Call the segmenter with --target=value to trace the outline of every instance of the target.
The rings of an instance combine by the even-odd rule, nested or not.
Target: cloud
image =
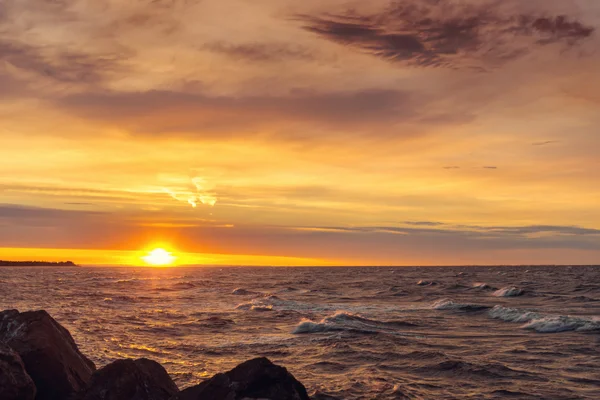
[[[180,183],[179,187],[175,188],[163,187],[163,191],[171,196],[173,199],[185,202],[189,204],[194,208],[201,204],[207,205],[213,207],[217,202],[217,195],[214,191],[215,185],[208,182],[208,180],[202,177],[192,177],[187,183],[187,188],[183,188],[181,184],[181,180],[176,177],[165,177],[175,184]]]
[[[67,210],[50,208],[34,207],[11,204],[0,204],[0,221],[10,222],[16,225],[22,224],[45,225],[48,220],[61,221],[72,221],[83,218],[95,217],[105,215],[105,212],[95,211],[73,210]]]
[[[93,120],[98,120],[124,127],[135,133],[157,134],[166,133],[196,133],[200,135],[221,137],[222,132],[241,135],[278,125],[282,122],[291,123],[288,127],[304,125],[326,126],[334,129],[388,127],[395,122],[412,121],[416,122],[426,118],[425,100],[404,91],[384,90],[357,91],[324,93],[308,91],[295,92],[285,96],[216,96],[169,91],[125,92],[106,92],[75,94],[57,100],[57,104],[68,111]],[[438,124],[445,118],[448,123],[458,122],[463,115],[442,115],[433,123]],[[288,135],[294,134],[292,128]]]
[[[587,236],[600,237],[600,229],[586,228],[575,226],[562,226],[542,225],[520,226],[511,227],[503,226],[453,225],[439,222],[427,221],[405,221],[404,224],[408,227],[398,226],[375,226],[353,227],[338,227],[330,226],[289,228],[296,229],[318,231],[326,232],[330,231],[352,233],[376,233],[381,232],[408,235],[448,235],[467,236],[481,239],[517,237],[524,238],[535,238],[541,236],[548,237],[548,235],[557,237],[562,236]]]
[[[0,209],[0,240],[5,247],[24,247],[138,249],[159,237],[168,237],[180,251],[207,252],[230,254],[261,254],[314,257],[359,262],[394,264],[408,264],[515,263],[537,262],[565,263],[589,262],[599,255],[600,229],[558,225],[494,226],[458,225],[433,221],[410,221],[395,225],[348,226],[336,225],[247,225],[222,221],[207,221],[183,212],[178,215],[141,213],[124,210],[107,213],[18,206],[10,204],[1,204]],[[550,253],[559,249],[561,254]]]
[[[304,29],[328,40],[339,43],[389,61],[429,67],[465,68],[488,69],[530,53],[535,49],[552,44],[559,44],[567,48],[575,46],[592,35],[596,29],[563,15],[545,15],[541,9],[537,15],[520,10],[507,9],[506,2],[488,0],[476,2],[455,2],[448,0],[406,0],[394,2],[380,12],[360,14],[352,10],[319,15],[298,15]]]
[[[404,224],[408,225],[421,226],[442,226],[445,224],[440,222],[424,221],[404,221]]]
[[[554,140],[547,140],[549,141],[536,142],[532,143],[532,146],[544,146],[552,144],[560,143],[560,141]]]
[[[15,41],[0,40],[0,61],[4,61],[18,74],[32,74],[62,83],[93,84],[103,81],[107,73],[116,69],[119,63],[118,57],[110,56],[100,56],[49,47],[38,47]]]
[[[204,45],[204,48],[215,53],[221,54],[239,60],[246,60],[256,62],[271,62],[293,60],[299,60],[312,61],[314,57],[309,50],[301,46],[282,43],[247,43],[237,44],[221,42],[215,42]]]

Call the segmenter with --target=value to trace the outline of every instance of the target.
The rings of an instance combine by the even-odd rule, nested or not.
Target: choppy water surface
[[[161,269],[99,268],[0,268],[0,308],[45,309],[71,331],[83,351],[99,366],[121,357],[147,357],[162,362],[182,389],[261,354],[288,368],[312,393],[316,390],[345,399],[600,399],[600,267],[466,268],[183,268]]]

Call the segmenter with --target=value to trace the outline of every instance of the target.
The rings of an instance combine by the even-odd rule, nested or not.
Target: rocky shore
[[[195,386],[180,391],[166,371],[159,363],[145,358],[117,360],[99,369],[80,351],[70,333],[45,311],[20,312],[16,310],[0,311],[0,399],[6,400],[243,400],[259,399],[264,400],[310,400],[305,387],[283,367],[274,364],[266,358],[257,358],[244,362],[230,371],[219,374]],[[330,397],[317,394],[312,399],[326,399]]]

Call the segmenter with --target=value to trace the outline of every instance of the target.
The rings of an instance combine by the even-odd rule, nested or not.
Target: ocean
[[[262,355],[285,367],[312,392],[348,399],[600,399],[600,267],[546,267],[457,267],[279,268],[234,267],[218,268],[0,268],[0,309],[45,310],[69,330],[82,351],[100,367],[119,358],[150,358],[162,363],[182,390],[250,358]]]

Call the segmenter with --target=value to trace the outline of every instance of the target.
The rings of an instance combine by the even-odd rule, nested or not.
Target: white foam
[[[462,304],[456,303],[448,299],[443,299],[437,301],[433,303],[432,308],[438,310],[453,310],[461,308]]]
[[[328,316],[317,322],[306,319],[302,320],[291,333],[297,334],[310,333],[316,333],[334,331],[357,331],[367,333],[374,333],[380,331],[382,328],[377,326],[377,321],[372,321],[361,317],[357,315],[345,312],[338,312],[331,316]]]
[[[496,319],[500,319],[507,322],[528,322],[534,319],[541,317],[541,314],[534,312],[522,310],[514,308],[503,307],[496,305],[488,312],[491,317]]]
[[[467,311],[478,311],[490,308],[489,306],[474,304],[469,304],[457,303],[451,300],[447,299],[443,299],[433,303],[432,308],[436,310],[444,310]]]
[[[525,293],[524,292],[523,290],[515,287],[506,287],[498,290],[493,293],[492,295],[496,297],[513,297],[520,296]]]
[[[568,331],[596,331],[600,330],[600,320],[568,316],[551,316],[533,320],[523,326],[526,329],[531,329],[541,333],[552,333]]]
[[[478,282],[473,284],[473,288],[482,289],[491,289],[491,287],[486,283],[482,282]]]
[[[496,306],[489,311],[489,315],[493,318],[500,319],[508,322],[525,323],[521,327],[524,329],[529,329],[541,333],[553,333],[569,331],[596,331],[600,330],[600,319],[596,317],[589,317],[567,316],[546,315],[535,312],[499,306]]]

